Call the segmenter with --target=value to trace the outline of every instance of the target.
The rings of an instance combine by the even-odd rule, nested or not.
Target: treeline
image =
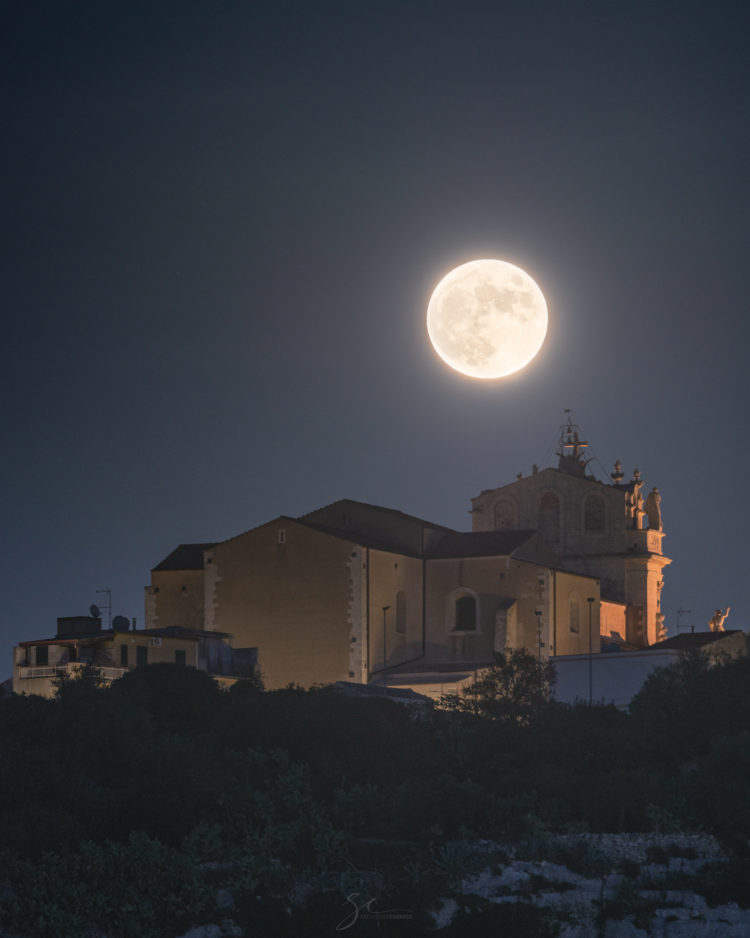
[[[513,843],[570,831],[702,830],[712,833],[740,857],[746,856],[750,829],[750,658],[737,659],[712,667],[698,655],[650,677],[627,714],[606,706],[563,706],[548,699],[549,672],[540,672],[533,657],[520,653],[502,660],[481,688],[443,708],[413,710],[387,700],[344,697],[330,688],[263,692],[256,682],[241,682],[224,692],[203,672],[168,664],[135,669],[110,687],[100,687],[95,671],[61,685],[55,700],[12,695],[0,701],[0,916],[4,936],[177,936],[199,922],[217,922],[217,887],[226,888],[234,903],[231,918],[258,936],[308,933],[313,919],[326,934],[346,915],[346,896],[357,892],[412,911],[406,921],[359,920],[360,933],[394,935],[427,932],[422,910],[436,889],[446,889],[468,862],[456,845],[479,838]],[[547,934],[542,916],[533,924],[507,923],[525,934]],[[492,915],[524,915],[525,911],[508,909]],[[476,921],[466,931],[480,935]]]

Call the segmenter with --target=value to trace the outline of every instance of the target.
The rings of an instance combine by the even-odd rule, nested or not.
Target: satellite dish
[[[95,618],[100,618],[101,614],[99,607],[95,604],[91,604],[89,611],[91,616]]]
[[[128,631],[130,627],[129,621],[127,617],[120,615],[118,615],[113,618],[112,622],[112,626],[115,630],[122,631]]]

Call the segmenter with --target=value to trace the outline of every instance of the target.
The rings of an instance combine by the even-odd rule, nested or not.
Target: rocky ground
[[[676,833],[672,834],[595,835],[585,834],[545,838],[543,842],[513,848],[487,841],[447,845],[440,852],[440,861],[453,886],[433,902],[430,911],[436,933],[450,935],[454,916],[467,901],[481,900],[486,903],[526,903],[548,911],[560,938],[748,938],[750,934],[750,909],[740,908],[736,903],[717,901],[709,886],[714,872],[729,862],[717,841],[708,835]],[[225,892],[220,901],[228,916],[222,924],[206,925],[191,930],[181,938],[218,938],[245,935],[231,921],[232,897]],[[472,871],[462,876],[462,867]]]

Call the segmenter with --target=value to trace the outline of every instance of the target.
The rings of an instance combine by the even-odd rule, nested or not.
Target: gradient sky
[[[471,496],[556,461],[555,446],[566,406],[589,442],[593,473],[605,481],[616,458],[662,492],[667,567],[663,603],[668,628],[705,627],[716,606],[733,606],[726,628],[750,628],[746,478],[750,457],[746,400],[749,284],[748,6],[732,2],[392,2],[37,3],[5,7],[2,38],[3,362],[5,433],[0,679],[10,674],[13,643],[54,634],[56,616],[84,614],[111,587],[114,613],[143,620],[143,588],[153,567],[180,542],[223,540],[282,514],[299,515],[346,496],[467,530]],[[551,327],[540,355],[517,376],[482,383],[451,371],[431,350],[424,325],[431,288],[450,268],[475,257],[500,257],[528,270],[548,297]]]

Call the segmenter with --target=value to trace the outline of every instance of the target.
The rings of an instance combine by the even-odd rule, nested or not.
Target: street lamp
[[[593,666],[592,647],[592,606],[595,601],[594,597],[587,598],[589,613],[589,706],[592,706],[593,696],[593,677],[592,670]]]
[[[386,673],[387,651],[387,645],[386,624],[387,612],[390,608],[389,604],[382,607],[383,615],[383,691],[385,696],[386,690]]]
[[[541,610],[536,610],[535,613],[537,620],[537,628],[538,650],[538,661],[541,666],[542,654],[542,649],[543,645],[542,638]]]

